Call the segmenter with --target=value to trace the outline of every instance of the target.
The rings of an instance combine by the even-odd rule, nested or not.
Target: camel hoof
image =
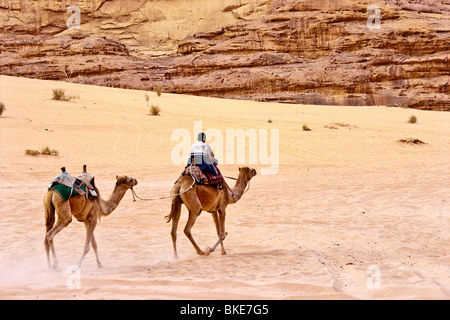
[[[211,248],[207,248],[205,252],[205,256],[209,256],[211,252],[215,251]]]
[[[202,251],[197,251],[197,254],[202,255],[206,255],[206,253]]]

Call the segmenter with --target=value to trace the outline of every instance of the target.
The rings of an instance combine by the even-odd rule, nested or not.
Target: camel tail
[[[172,203],[171,206],[171,210],[169,215],[165,216],[166,222],[170,222],[173,217],[180,212],[181,208],[182,201],[180,196],[179,193],[181,188],[180,183],[177,183],[172,189],[170,194]]]
[[[55,208],[52,202],[52,196],[49,192],[45,197],[44,200],[45,220],[46,232],[48,232],[53,226],[55,222]]]

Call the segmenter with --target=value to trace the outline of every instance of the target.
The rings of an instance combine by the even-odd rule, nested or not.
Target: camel
[[[116,183],[113,191],[108,200],[103,200],[97,188],[94,188],[98,195],[96,199],[90,199],[85,197],[85,195],[77,195],[64,202],[58,192],[54,190],[48,191],[44,198],[45,217],[46,233],[44,243],[46,251],[49,269],[51,265],[49,252],[51,248],[54,262],[52,267],[57,270],[58,264],[58,260],[56,256],[53,241],[55,235],[70,224],[73,215],[79,222],[84,222],[86,229],[86,237],[84,250],[77,266],[81,267],[82,262],[89,249],[91,244],[97,259],[97,268],[103,268],[99,259],[97,251],[97,244],[93,233],[98,221],[103,216],[107,216],[115,210],[125,194],[127,190],[132,188],[137,185],[137,181],[131,177],[123,176],[116,176]],[[55,211],[58,218],[55,226]]]
[[[215,250],[219,243],[221,244],[222,254],[226,254],[223,244],[223,241],[227,235],[225,231],[225,223],[226,209],[227,205],[235,203],[241,198],[248,183],[257,174],[256,170],[248,167],[239,168],[239,174],[235,186],[231,189],[225,182],[222,190],[218,190],[215,186],[207,185],[199,185],[195,184],[192,177],[188,175],[182,176],[175,185],[171,192],[172,203],[170,214],[165,217],[167,222],[172,221],[171,235],[173,244],[174,254],[174,258],[178,259],[176,246],[177,234],[177,228],[181,213],[181,205],[184,203],[190,213],[185,227],[184,232],[192,244],[199,255],[208,255]],[[191,230],[197,218],[203,210],[211,213],[214,221],[219,239],[212,247],[206,249],[206,252],[202,251],[196,243],[191,233]]]

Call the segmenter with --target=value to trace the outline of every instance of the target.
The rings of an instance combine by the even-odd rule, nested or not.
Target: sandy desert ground
[[[290,105],[163,94],[150,93],[150,104],[157,104],[162,109],[160,117],[149,116],[143,91],[127,90],[0,76],[0,100],[7,108],[0,120],[1,173],[0,224],[0,299],[423,299],[450,299],[449,169],[450,113],[381,107],[346,107]],[[167,196],[183,166],[172,162],[171,152],[178,143],[170,138],[175,129],[185,129],[193,135],[194,121],[202,120],[204,130],[217,129],[225,135],[226,129],[279,129],[279,171],[273,175],[258,174],[252,181],[250,189],[239,202],[228,207],[226,224],[228,236],[224,243],[228,253],[225,257],[217,250],[207,257],[197,255],[182,231],[188,214],[184,206],[178,233],[178,261],[173,259],[169,225],[164,220],[170,209],[170,199],[133,202],[131,193],[127,193],[115,212],[101,220],[95,232],[103,268],[97,269],[93,252],[89,252],[83,263],[79,288],[68,287],[72,274],[67,272],[79,259],[84,244],[85,230],[83,224],[75,220],[54,239],[60,266],[56,271],[48,270],[43,243],[44,227],[43,197],[49,183],[64,165],[72,175],[78,175],[85,163],[105,198],[112,192],[116,174],[131,175],[140,182],[135,189],[140,197],[155,198]],[[211,214],[203,212],[193,228],[193,235],[202,249],[211,246],[217,239]],[[46,146],[59,150],[59,156],[27,156],[25,149],[40,149]],[[63,88],[76,98],[68,102],[51,100],[53,88]],[[219,167],[225,175],[236,176],[240,164],[223,164]],[[427,143],[423,145],[402,144],[396,141],[404,138],[417,138]],[[407,122],[413,114],[419,119],[414,125]],[[261,174],[264,164],[251,165]],[[302,131],[302,124],[307,124],[313,131]]]

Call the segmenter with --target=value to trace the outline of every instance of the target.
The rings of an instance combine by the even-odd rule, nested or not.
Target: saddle
[[[205,185],[219,185],[223,183],[223,177],[221,173],[215,164],[214,165],[214,166],[217,172],[217,174],[210,174],[212,173],[202,171],[198,166],[192,165],[188,167],[182,172],[182,176],[186,175],[190,175],[195,181],[196,184]]]
[[[67,201],[70,197],[78,195],[85,195],[87,198],[94,199],[98,196],[96,190],[94,179],[94,177],[86,172],[86,166],[84,166],[82,174],[75,178],[65,171],[65,167],[61,168],[62,173],[53,179],[48,186],[48,190],[56,190],[60,194],[64,201]]]

